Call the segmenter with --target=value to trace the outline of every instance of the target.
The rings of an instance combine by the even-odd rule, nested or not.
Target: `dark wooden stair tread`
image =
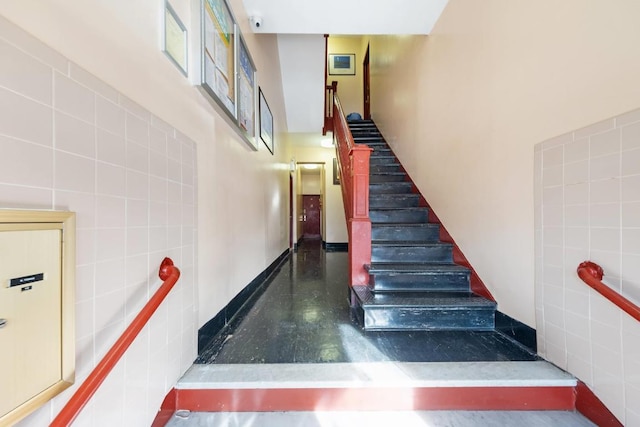
[[[405,274],[409,273],[414,274],[452,274],[469,273],[470,270],[466,267],[454,263],[446,264],[406,263],[408,264],[392,263],[373,263],[364,267],[371,274],[392,273]]]
[[[376,293],[370,292],[368,288],[364,287],[358,289],[354,288],[361,298],[362,306],[389,307],[418,308],[432,309],[445,307],[450,310],[465,310],[471,308],[484,308],[488,309],[495,308],[496,303],[478,295],[468,292],[443,292],[439,291],[425,292],[381,293]]]

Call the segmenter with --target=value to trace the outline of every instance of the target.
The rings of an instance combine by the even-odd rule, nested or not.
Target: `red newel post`
[[[369,147],[356,145],[350,150],[351,172],[351,198],[352,216],[350,220],[349,233],[350,271],[351,285],[369,285],[369,276],[363,265],[371,263],[371,222],[369,216],[369,162],[371,151]]]

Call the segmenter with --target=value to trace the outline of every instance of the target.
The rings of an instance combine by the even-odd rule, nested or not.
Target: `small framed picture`
[[[340,173],[340,168],[338,164],[337,158],[333,158],[333,184],[336,185],[340,185],[340,178],[341,180]]]
[[[329,54],[329,68],[328,66],[329,75],[355,75],[355,54]]]
[[[266,146],[273,155],[274,152],[273,122],[273,117],[264,95],[261,88],[259,90],[259,119],[260,137]]]

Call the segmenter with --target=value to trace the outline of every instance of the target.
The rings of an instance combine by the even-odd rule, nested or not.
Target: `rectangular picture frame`
[[[355,54],[328,54],[328,67],[329,75],[355,75]]]
[[[273,118],[273,117],[261,87],[259,90],[259,119],[260,138],[273,156],[274,152]]]
[[[237,36],[239,31],[236,26],[236,21],[226,0],[203,0],[201,4],[201,31],[202,37],[201,46],[201,87],[224,111],[237,124],[237,106],[236,69],[238,53],[237,44]]]
[[[164,22],[164,27],[163,50],[166,55],[182,73],[186,78],[188,75],[188,33],[186,28],[168,1],[165,1]]]
[[[257,80],[256,69],[243,37],[239,33],[237,46],[238,52],[237,80],[236,84],[237,90],[237,123],[241,133],[254,151],[258,150],[259,142],[257,136],[258,131],[256,110],[257,106]]]
[[[337,158],[333,158],[333,184],[336,185],[340,185],[340,178],[341,180],[340,173],[340,169],[339,167]]]

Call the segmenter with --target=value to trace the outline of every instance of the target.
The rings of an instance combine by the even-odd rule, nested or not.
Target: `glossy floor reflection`
[[[308,240],[301,243],[298,249],[271,278],[268,287],[252,307],[240,313],[227,330],[220,334],[202,353],[195,363],[320,363],[371,362],[384,361],[427,362],[536,360],[536,355],[497,332],[438,331],[428,332],[395,331],[383,332],[364,332],[351,316],[347,296],[347,254],[340,252],[324,252],[319,241]]]

